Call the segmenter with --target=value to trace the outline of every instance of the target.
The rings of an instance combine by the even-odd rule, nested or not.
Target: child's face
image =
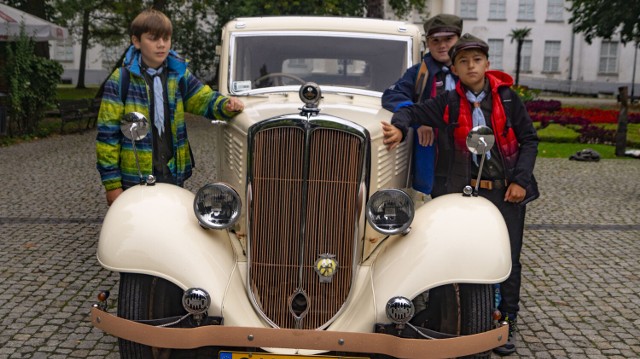
[[[450,63],[450,58],[448,53],[450,48],[458,41],[459,37],[456,35],[447,36],[431,37],[427,38],[427,45],[430,53],[435,60],[444,64],[449,65]]]
[[[168,55],[171,45],[171,36],[161,37],[157,37],[148,32],[142,34],[140,38],[132,35],[132,41],[135,48],[140,50],[142,59],[146,65],[152,68],[156,68],[160,67]]]
[[[462,83],[463,84],[474,92],[478,92],[482,90],[484,86],[485,73],[489,68],[490,64],[486,55],[482,51],[475,49],[470,49],[468,50],[463,50],[455,56],[455,60],[451,68],[452,72],[457,75]]]

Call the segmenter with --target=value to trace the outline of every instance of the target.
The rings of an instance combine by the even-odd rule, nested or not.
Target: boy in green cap
[[[531,119],[519,97],[509,88],[514,82],[508,74],[498,71],[489,70],[488,45],[483,41],[469,34],[464,34],[450,50],[452,63],[451,70],[461,79],[454,90],[409,107],[404,107],[394,114],[391,124],[382,121],[384,141],[388,149],[393,149],[403,140],[408,128],[413,124],[423,124],[440,129],[439,140],[446,141],[451,155],[447,164],[446,193],[461,193],[466,184],[474,186],[479,170],[477,158],[469,152],[466,146],[466,138],[469,131],[479,125],[489,126],[494,132],[496,144],[487,155],[482,172],[479,195],[488,199],[498,207],[506,222],[510,238],[512,265],[511,275],[500,286],[502,299],[498,308],[510,326],[508,343],[493,350],[500,355],[508,355],[516,351],[515,325],[519,308],[521,273],[520,257],[526,208],[525,204],[539,196],[533,173],[539,140]]]

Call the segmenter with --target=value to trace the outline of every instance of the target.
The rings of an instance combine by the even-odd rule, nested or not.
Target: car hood
[[[329,93],[324,93],[318,107],[320,111],[318,116],[329,115],[353,122],[365,128],[369,131],[371,138],[376,138],[381,135],[381,121],[390,121],[392,114],[388,111],[381,108],[379,96],[366,96],[357,94]],[[300,101],[297,92],[284,92],[253,96],[239,97],[245,104],[245,111],[232,120],[234,126],[238,126],[244,132],[252,125],[264,120],[284,115],[291,114],[299,115],[304,104]]]

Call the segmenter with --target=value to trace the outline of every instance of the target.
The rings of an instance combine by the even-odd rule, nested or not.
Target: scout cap
[[[463,24],[463,20],[459,17],[454,15],[446,14],[439,14],[429,19],[425,22],[424,26],[426,37],[435,37],[455,35],[460,36],[462,29]]]
[[[460,37],[457,42],[453,45],[449,51],[449,55],[452,62],[455,62],[455,57],[460,51],[464,50],[473,49],[477,49],[483,52],[488,58],[489,54],[489,47],[487,43],[480,39],[468,33],[466,33]]]

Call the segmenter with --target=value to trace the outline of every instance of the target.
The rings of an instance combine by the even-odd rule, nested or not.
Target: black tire
[[[414,323],[440,332],[457,335],[465,335],[481,333],[492,329],[493,293],[491,285],[469,284],[453,284],[434,288],[429,291],[427,310],[419,315],[423,323]],[[464,358],[489,358],[491,352],[487,352]]]
[[[183,291],[175,285],[163,279],[146,275],[126,273],[121,273],[120,278],[118,303],[117,310],[118,316],[128,319],[135,320],[155,319],[186,314],[181,303]],[[121,339],[119,339],[120,358],[150,359],[155,358],[171,358],[171,350],[154,348]]]

